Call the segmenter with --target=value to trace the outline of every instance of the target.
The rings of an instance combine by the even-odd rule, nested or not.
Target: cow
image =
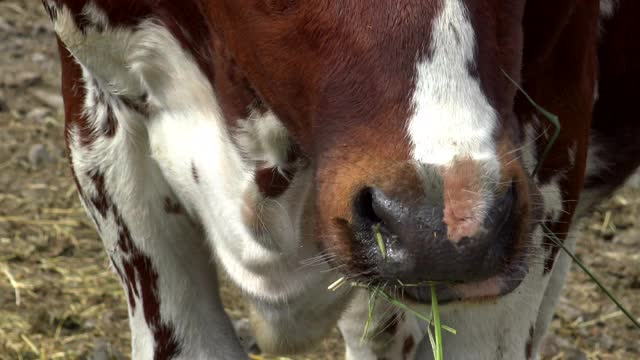
[[[245,359],[248,355],[221,303],[217,270],[223,270],[251,305],[251,324],[257,343],[266,354],[290,354],[309,349],[337,325],[344,339],[347,359],[429,359],[432,355],[424,323],[412,312],[381,301],[371,308],[367,289],[347,285],[328,289],[337,279],[395,293],[411,308],[429,313],[433,286],[443,321],[459,334],[444,333],[445,356],[451,359],[536,359],[570,266],[570,259],[549,240],[548,227],[570,251],[575,250],[577,220],[624,182],[640,163],[640,126],[632,107],[640,88],[640,43],[630,35],[639,32],[640,3],[635,0],[406,0],[384,1],[344,0],[42,0],[56,31],[61,63],[69,162],[82,204],[93,221],[127,297],[134,359]],[[549,120],[545,110],[558,116],[559,127]],[[371,336],[362,337],[366,325]]]

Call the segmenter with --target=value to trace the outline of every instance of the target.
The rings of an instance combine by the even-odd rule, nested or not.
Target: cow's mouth
[[[521,234],[522,222],[515,201],[510,205],[505,217],[496,228],[495,237],[488,252],[486,262],[493,264],[488,272],[478,268],[480,276],[461,281],[438,281],[430,283],[435,287],[439,303],[462,302],[475,302],[490,301],[508,294],[515,290],[523,281],[528,271],[527,257],[524,249],[529,241],[529,234]],[[406,286],[402,287],[405,296],[417,302],[427,304],[431,303],[431,285],[426,286]]]
[[[435,286],[439,303],[490,301],[510,293],[520,285],[528,271],[526,250],[530,242],[530,233],[527,225],[529,217],[524,213],[514,184],[502,196],[499,207],[494,207],[487,218],[485,225],[488,230],[482,239],[466,238],[456,243],[438,238],[430,238],[426,241],[403,242],[401,237],[388,236],[385,238],[386,254],[381,256],[377,245],[370,240],[365,226],[355,232],[344,221],[342,234],[348,233],[352,236],[348,243],[359,245],[352,249],[351,264],[355,273],[366,274],[355,280],[374,286],[393,288],[394,292],[414,301],[427,304],[431,303],[431,286]],[[440,233],[446,233],[446,228],[429,228]],[[401,236],[406,229],[401,229],[397,231]]]
[[[439,304],[445,304],[455,302],[476,302],[491,301],[510,293],[520,285],[527,273],[527,264],[523,262],[509,270],[483,280],[472,282],[450,283],[435,283],[434,286]],[[432,300],[431,285],[423,285],[419,286],[402,286],[402,294],[407,298],[414,301],[425,304],[430,304]]]

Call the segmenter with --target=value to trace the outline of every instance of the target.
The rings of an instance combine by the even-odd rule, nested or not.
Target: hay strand
[[[9,268],[7,264],[2,264],[0,267],[1,268],[3,273],[7,278],[14,291],[15,298],[15,302],[16,306],[20,306],[21,304],[21,298],[20,294],[19,285],[11,273]]]

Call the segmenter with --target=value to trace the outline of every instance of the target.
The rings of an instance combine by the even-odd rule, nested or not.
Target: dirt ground
[[[0,0],[0,359],[126,359],[129,352],[129,332],[123,292],[107,265],[101,244],[79,205],[64,155],[62,103],[59,93],[59,72],[53,32],[38,0]],[[572,273],[552,326],[552,339],[546,349],[546,359],[640,359],[640,334],[584,274],[576,270]],[[584,225],[577,254],[637,316],[640,312],[640,225],[636,220],[640,211],[640,186],[628,186],[600,208]],[[341,359],[343,351],[336,334],[316,351],[300,359]],[[243,309],[235,305],[228,310],[233,317],[243,317]],[[232,289],[224,288],[227,301],[235,296]]]

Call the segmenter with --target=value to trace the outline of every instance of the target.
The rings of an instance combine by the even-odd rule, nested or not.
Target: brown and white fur
[[[389,53],[381,69],[374,50],[360,54],[369,68],[359,68],[339,41],[359,49],[377,49],[375,42],[389,42],[382,24],[387,5],[365,9],[352,0],[339,5],[370,20],[370,27],[352,29],[331,17],[336,4],[318,0],[314,12],[295,1],[275,0],[94,1],[44,0],[58,35],[62,65],[69,157],[82,203],[93,220],[128,297],[133,359],[241,359],[247,356],[220,301],[216,264],[221,266],[252,305],[252,322],[259,345],[266,352],[289,353],[309,349],[338,323],[345,340],[347,359],[431,359],[425,326],[412,315],[381,304],[376,307],[371,340],[360,341],[367,316],[367,294],[344,286],[333,292],[326,288],[351,266],[345,243],[327,228],[330,214],[345,212],[344,200],[370,171],[385,175],[389,164],[404,162],[443,168],[446,189],[454,189],[456,179],[470,176],[457,159],[468,159],[486,182],[477,186],[482,200],[461,198],[474,206],[470,218],[486,216],[502,189],[497,185],[508,175],[521,180],[518,191],[531,192],[531,213],[521,221],[532,224],[521,250],[527,258],[516,287],[503,294],[498,280],[454,289],[470,301],[456,301],[442,307],[442,321],[458,330],[458,335],[444,334],[447,359],[535,359],[571,262],[545,240],[539,222],[546,221],[571,250],[576,246],[575,221],[616,187],[638,166],[640,123],[631,121],[631,95],[638,92],[640,68],[619,66],[637,46],[619,43],[624,31],[638,30],[631,19],[640,12],[635,0],[607,1],[517,1],[505,6],[502,1],[470,0],[406,1],[406,10],[393,8],[399,30],[412,21],[416,8],[428,15],[418,28],[428,49],[415,58]],[[554,128],[502,76],[502,69],[518,81],[537,102],[560,117],[564,130],[538,173],[532,174]],[[369,98],[380,98],[375,77],[389,80],[386,103],[368,103]],[[396,55],[399,69],[412,68],[412,88],[394,77]],[[462,237],[476,224],[444,216]],[[345,57],[331,69],[313,56]],[[373,114],[372,123],[355,123],[358,114]],[[335,119],[345,117],[344,123],[318,123],[315,118]],[[341,86],[341,81],[362,84],[361,90]],[[396,100],[412,110],[404,112],[390,105]],[[621,147],[614,141],[619,136],[632,137]],[[412,303],[416,309],[428,313],[429,305]],[[299,20],[305,18],[308,28],[287,22]],[[324,73],[336,75],[333,82],[318,77]],[[402,119],[406,126],[392,125]]]

